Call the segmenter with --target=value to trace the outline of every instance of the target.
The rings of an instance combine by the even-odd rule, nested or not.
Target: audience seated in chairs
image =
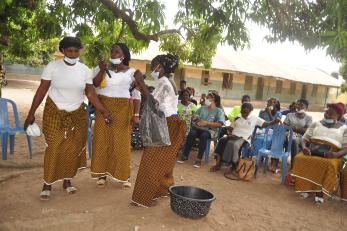
[[[177,163],[183,163],[187,160],[195,139],[199,137],[199,147],[197,159],[194,163],[194,167],[200,168],[201,164],[201,160],[203,156],[208,140],[217,136],[218,134],[218,129],[224,124],[225,120],[223,111],[220,108],[220,103],[221,101],[219,95],[212,93],[208,93],[206,101],[206,105],[199,108],[196,113],[192,118],[192,122],[191,129],[187,137],[184,145],[183,152],[179,157]]]
[[[272,122],[267,122],[261,118],[254,116],[250,115],[253,109],[253,105],[247,102],[242,104],[241,109],[241,116],[237,117],[232,124],[233,129],[230,135],[224,137],[220,139],[215,150],[216,165],[211,168],[210,171],[213,172],[220,170],[222,163],[228,164],[225,174],[230,174],[235,168],[239,160],[241,147],[249,140],[251,135],[256,126],[265,127],[269,126],[276,123],[280,122],[280,119],[276,118]]]
[[[312,124],[312,117],[306,113],[309,103],[306,99],[299,99],[296,103],[297,111],[293,113],[288,113],[285,118],[284,123],[285,124],[292,128],[294,133],[293,135],[291,151],[291,169],[293,166],[295,155],[298,153],[302,150],[301,144],[302,142],[302,136],[306,131],[308,127]]]
[[[310,196],[311,192],[315,192],[315,203],[324,203],[323,195],[333,196],[332,195],[338,187],[338,177],[341,165],[342,157],[347,154],[347,125],[342,124],[337,120],[344,114],[344,108],[343,104],[328,104],[322,121],[312,123],[303,136],[303,140],[302,144],[303,152],[296,155],[292,174],[295,178],[295,190],[300,193],[300,197],[304,199]]]

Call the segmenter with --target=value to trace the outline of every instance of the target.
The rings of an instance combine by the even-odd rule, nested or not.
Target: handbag
[[[327,152],[331,151],[331,147],[329,145],[325,144],[318,144],[310,143],[309,148],[311,151],[311,155],[313,156],[324,157]]]
[[[225,174],[224,176],[229,179],[233,180],[237,180],[250,181],[253,177],[255,173],[256,167],[256,156],[252,156],[250,157],[241,157],[239,161],[234,175],[233,173],[232,175],[237,178],[234,178],[229,176]]]

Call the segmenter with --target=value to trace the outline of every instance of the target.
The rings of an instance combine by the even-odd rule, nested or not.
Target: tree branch
[[[126,14],[126,12],[122,10],[111,0],[100,0],[101,3],[107,8],[112,11],[112,12],[115,17],[120,19],[128,25],[134,37],[139,40],[143,40],[148,42],[152,40],[154,41],[158,41],[159,40],[159,36],[165,34],[180,33],[180,31],[176,29],[164,30],[152,35],[147,35],[139,31],[139,30],[136,23],[130,16]]]

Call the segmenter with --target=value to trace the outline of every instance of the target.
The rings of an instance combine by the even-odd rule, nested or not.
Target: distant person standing
[[[178,91],[179,100],[182,100],[182,95],[184,90],[186,90],[186,81],[185,80],[181,80],[180,83],[180,89]]]
[[[25,129],[35,121],[35,112],[45,97],[48,91],[48,96],[45,105],[43,115],[43,133],[45,137],[46,147],[44,158],[44,182],[42,191],[39,198],[47,201],[50,197],[51,189],[53,184],[58,181],[63,181],[63,188],[70,194],[75,193],[77,189],[73,187],[70,180],[74,177],[79,169],[87,167],[86,154],[87,128],[88,122],[87,114],[83,107],[85,107],[83,102],[86,96],[100,114],[104,123],[111,123],[111,118],[109,113],[100,102],[97,97],[93,84],[91,70],[86,66],[78,61],[82,47],[81,39],[74,37],[64,37],[59,44],[59,49],[64,55],[63,59],[51,61],[45,68],[42,74],[40,85],[36,92],[30,109],[24,124]]]

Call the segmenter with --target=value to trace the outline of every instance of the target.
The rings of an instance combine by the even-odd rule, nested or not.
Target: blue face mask
[[[335,122],[335,120],[333,119],[327,119],[325,118],[321,121],[324,121],[322,122],[328,125],[334,124]]]
[[[151,73],[152,78],[156,81],[158,80],[159,76],[160,72],[159,74],[159,70],[158,72],[157,69],[159,66],[159,64]]]

